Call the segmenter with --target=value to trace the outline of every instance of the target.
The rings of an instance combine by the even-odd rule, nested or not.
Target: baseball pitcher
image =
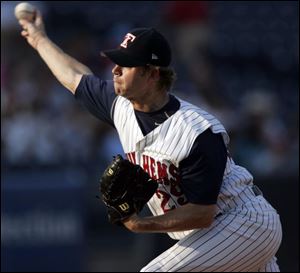
[[[18,20],[23,28],[22,34],[30,45],[36,50],[60,83],[64,86],[96,117],[114,127],[117,131],[127,159],[116,155],[100,179],[100,197],[106,205],[109,221],[137,233],[166,233],[175,240],[174,245],[141,269],[142,272],[173,272],[178,271],[211,272],[230,271],[275,272],[279,271],[275,255],[281,243],[282,233],[280,219],[276,211],[266,200],[260,191],[253,183],[253,177],[246,169],[236,164],[228,153],[229,138],[225,129],[218,119],[200,108],[171,94],[170,90],[176,75],[171,67],[171,50],[168,42],[162,34],[153,28],[139,28],[129,31],[120,42],[116,49],[102,51],[103,56],[110,59],[115,65],[112,71],[112,80],[103,80],[93,75],[90,69],[65,53],[47,37],[40,12],[38,10],[33,23],[23,19]],[[146,203],[154,216],[140,217],[139,213]]]

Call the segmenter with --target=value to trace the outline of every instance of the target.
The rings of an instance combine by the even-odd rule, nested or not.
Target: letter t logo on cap
[[[131,33],[127,33],[124,39],[124,40],[120,45],[121,47],[126,48],[127,48],[128,42],[133,42],[135,40],[136,36],[132,35]]]

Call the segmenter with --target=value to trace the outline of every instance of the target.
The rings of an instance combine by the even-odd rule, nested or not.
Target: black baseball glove
[[[107,208],[109,221],[114,224],[122,225],[122,221],[135,213],[139,213],[143,208],[145,204],[149,201],[155,192],[158,186],[157,182],[151,179],[149,175],[138,165],[133,164],[127,160],[123,159],[121,155],[116,155],[111,164],[107,167],[102,176],[100,182],[100,187],[101,197]]]

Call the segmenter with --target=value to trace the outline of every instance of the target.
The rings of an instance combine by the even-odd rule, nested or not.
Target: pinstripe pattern
[[[278,215],[263,199],[262,196],[253,201],[253,205],[259,209],[252,211],[245,209],[240,212],[235,211],[227,214],[216,220],[210,228],[196,231],[182,239],[172,247],[160,255],[140,271],[145,272],[248,272],[258,272],[258,270],[273,270],[278,273],[279,269],[274,256],[279,246],[281,239],[281,227]]]
[[[263,270],[261,272],[273,270],[279,271],[274,255],[279,247],[281,240],[281,227],[279,216],[269,203],[261,196],[255,196],[252,190],[253,182],[253,177],[246,169],[235,164],[232,158],[228,157],[224,173],[223,180],[217,202],[218,213],[223,214],[207,229],[168,233],[171,238],[179,241],[175,245],[148,264],[142,271],[155,272],[171,272],[180,271],[184,272],[215,271],[234,271],[238,272]],[[135,116],[133,107],[129,101],[119,96],[114,103],[113,119],[121,141],[124,151],[128,156],[129,160],[139,165],[155,179],[160,178],[157,191],[147,204],[154,215],[160,215],[184,204],[188,201],[180,189],[179,162],[188,157],[196,137],[209,128],[215,133],[221,133],[227,146],[229,142],[229,138],[222,124],[214,117],[201,109],[181,100],[179,110],[147,135],[143,136]]]
[[[276,257],[272,257],[270,261],[265,265],[258,270],[257,272],[280,272],[279,268],[276,262],[277,260],[277,258]]]

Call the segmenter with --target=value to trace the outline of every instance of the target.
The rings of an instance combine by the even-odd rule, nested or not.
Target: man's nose
[[[113,69],[112,70],[112,74],[115,75],[121,75],[121,67],[119,65],[115,65]]]

